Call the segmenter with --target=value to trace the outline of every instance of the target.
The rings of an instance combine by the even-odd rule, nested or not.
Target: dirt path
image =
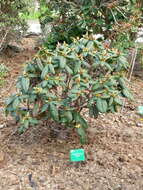
[[[88,120],[91,126],[89,130],[90,137],[89,140],[89,144],[81,146],[76,136],[72,136],[67,139],[51,139],[48,126],[43,125],[32,128],[24,134],[20,135],[15,132],[17,127],[11,119],[6,122],[6,127],[0,129],[0,141],[1,145],[0,152],[0,190],[55,190],[143,190],[143,121],[141,117],[136,114],[136,107],[143,104],[143,81],[139,79],[133,78],[131,86],[135,97],[135,102],[127,102],[123,114],[116,114],[100,115],[98,120],[90,119],[85,111],[85,116]],[[15,90],[14,84],[17,77],[21,71],[22,65],[25,60],[29,60],[35,53],[29,40],[25,44],[25,50],[14,57],[5,60],[11,69],[10,75],[6,85],[1,92],[1,105],[3,105],[4,96],[6,96]],[[84,148],[86,153],[86,163],[74,164],[69,162],[69,151],[75,148]],[[5,121],[1,115],[0,124]],[[32,173],[32,180],[30,178]]]

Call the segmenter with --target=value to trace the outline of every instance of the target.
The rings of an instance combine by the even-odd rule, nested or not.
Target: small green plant
[[[1,88],[4,83],[6,81],[4,80],[8,73],[8,69],[4,64],[0,64],[0,86]]]
[[[118,107],[122,105],[121,97],[133,98],[132,97],[126,86],[124,74],[129,67],[124,54],[116,49],[111,49],[105,46],[102,40],[97,40],[95,35],[86,35],[80,39],[73,39],[73,42],[69,45],[65,43],[58,44],[54,52],[43,47],[32,61],[27,63],[22,76],[19,77],[17,84],[19,91],[8,99],[6,103],[6,114],[11,114],[20,124],[19,132],[23,132],[31,126],[36,124],[40,121],[47,120],[52,120],[64,126],[74,128],[79,135],[82,143],[86,143],[86,130],[88,126],[87,122],[82,116],[81,111],[85,108],[87,108],[91,117],[97,117],[99,113],[114,112],[118,111]]]

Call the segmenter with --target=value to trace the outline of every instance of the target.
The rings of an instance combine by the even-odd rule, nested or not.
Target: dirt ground
[[[76,135],[71,136],[65,139],[58,137],[57,139],[51,138],[48,126],[44,125],[31,128],[31,130],[20,136],[16,131],[17,127],[14,121],[10,118],[5,118],[3,112],[2,113],[5,98],[10,94],[15,91],[15,84],[17,76],[22,72],[22,66],[24,62],[30,60],[35,53],[34,46],[35,42],[35,38],[29,39],[28,38],[23,40],[23,44],[24,50],[17,54],[6,57],[1,57],[0,60],[6,63],[10,70],[9,75],[4,86],[0,90],[0,172],[0,190],[143,190],[143,118],[136,113],[137,106],[143,105],[143,82],[141,79],[132,77],[131,87],[134,94],[134,101],[130,102],[126,102],[125,107],[122,113],[104,115],[100,115],[96,120],[88,118],[86,111],[83,113],[91,126],[88,131],[89,135],[89,143],[84,146],[80,144]],[[71,163],[69,160],[69,150],[78,148],[84,148],[86,153],[86,161],[82,163]]]

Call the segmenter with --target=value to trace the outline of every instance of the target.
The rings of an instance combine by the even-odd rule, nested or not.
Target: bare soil
[[[88,131],[89,137],[89,142],[85,145],[80,145],[78,138],[75,133],[67,138],[52,138],[50,134],[49,127],[50,123],[46,125],[41,125],[32,128],[22,135],[17,134],[17,126],[11,118],[5,118],[1,108],[0,113],[0,189],[7,190],[143,190],[143,118],[137,114],[136,107],[143,104],[143,82],[141,79],[132,77],[131,87],[135,97],[133,102],[126,102],[125,107],[122,113],[104,115],[100,115],[97,120],[89,118],[85,109],[84,114],[91,126]],[[1,57],[0,60],[6,63],[10,70],[6,83],[0,91],[0,105],[3,109],[5,98],[15,91],[15,83],[18,76],[22,71],[22,66],[24,62],[30,60],[34,55],[36,51],[34,49],[35,39],[31,38],[32,39],[24,39],[23,44],[24,50],[18,54],[8,57]],[[69,150],[78,148],[84,148],[86,153],[86,161],[81,163],[71,163],[69,160]]]

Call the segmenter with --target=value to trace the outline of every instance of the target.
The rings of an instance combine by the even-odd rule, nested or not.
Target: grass
[[[28,14],[29,13],[24,13],[20,15],[22,19],[29,20],[34,20],[39,18],[40,16],[40,12],[36,11],[38,12],[31,12]]]
[[[20,16],[22,19],[28,20],[32,20],[39,19],[40,15],[47,12],[48,13],[49,12],[50,14],[50,11],[47,7],[43,5],[40,9],[39,11],[34,11],[34,10],[33,6],[29,11],[30,12],[21,13]]]

